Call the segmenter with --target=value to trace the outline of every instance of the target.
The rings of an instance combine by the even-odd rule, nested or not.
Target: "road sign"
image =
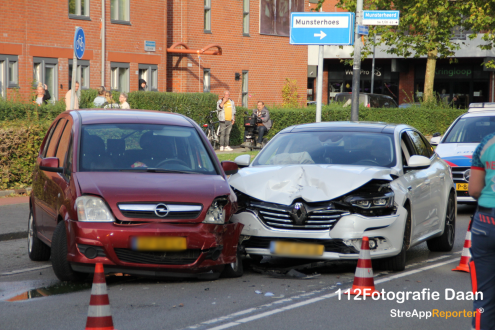
[[[362,25],[358,25],[358,34],[363,35],[369,35],[369,30],[368,26]]]
[[[364,10],[363,13],[362,25],[399,25],[399,21],[400,11],[375,10]]]
[[[83,29],[79,27],[77,27],[75,32],[74,39],[74,51],[77,58],[77,59],[81,59],[83,57],[85,50],[85,35]]]
[[[144,45],[145,51],[153,52],[156,51],[156,42],[154,41],[144,41]]]
[[[354,41],[354,25],[355,13],[320,13],[298,12],[291,13],[290,38],[290,44],[297,45],[352,45]]]

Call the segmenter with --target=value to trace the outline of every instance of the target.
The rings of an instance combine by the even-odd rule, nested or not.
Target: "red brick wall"
[[[399,105],[403,103],[410,103],[414,102],[414,65],[411,60],[409,63],[409,72],[405,73],[400,73],[399,82]]]
[[[0,54],[9,54],[5,52],[14,49],[21,50],[19,58],[19,78],[20,92],[27,99],[32,95],[31,84],[33,77],[33,56],[58,58],[58,98],[63,98],[68,89],[68,59],[72,57],[72,47],[75,27],[80,25],[84,30],[87,44],[84,59],[90,60],[90,87],[94,88],[101,85],[101,41],[100,37],[101,7],[102,0],[90,0],[90,17],[91,21],[68,18],[68,0],[44,0],[42,6],[33,7],[31,3],[23,1],[9,1],[3,0],[1,4],[2,8],[2,30],[0,34]],[[148,0],[144,6],[142,1],[130,0],[130,25],[112,24],[110,20],[110,1],[106,1],[106,44],[105,87],[110,88],[110,66],[109,55],[113,55],[114,60],[128,60],[130,54],[132,59],[142,61],[131,63],[130,76],[130,91],[138,89],[138,75],[136,74],[138,63],[158,63],[158,90],[166,91],[166,13],[167,9],[164,1],[156,0]],[[156,52],[144,52],[144,40],[152,40],[156,42]],[[8,94],[13,93],[10,89]]]
[[[172,91],[203,92],[203,69],[208,67],[211,71],[211,92],[222,95],[225,90],[230,90],[231,97],[237,104],[241,104],[241,80],[235,82],[235,72],[240,73],[244,70],[249,71],[249,98],[248,107],[253,108],[258,100],[263,100],[268,106],[282,103],[282,90],[286,78],[296,79],[298,84],[298,90],[302,105],[306,103],[307,73],[307,46],[290,46],[288,37],[260,35],[259,30],[259,16],[260,0],[250,0],[250,37],[245,37],[242,33],[243,1],[212,1],[212,14],[211,34],[204,33],[204,22],[203,18],[204,6],[204,1],[176,1],[169,1],[168,20],[169,35],[168,42],[169,46],[175,42],[184,42],[192,49],[200,49],[210,44],[218,44],[222,47],[223,55],[219,56],[201,56],[201,64],[197,55],[168,55],[167,90]],[[305,0],[305,10],[309,9],[308,0]],[[181,25],[181,9],[183,21]]]

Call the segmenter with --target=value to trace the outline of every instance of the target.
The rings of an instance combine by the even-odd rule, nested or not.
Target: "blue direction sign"
[[[400,13],[399,11],[375,10],[364,10],[363,13],[362,25],[399,25],[399,21]]]
[[[358,25],[358,34],[361,35],[369,35],[369,30],[368,26],[360,25]]]
[[[74,51],[77,58],[77,59],[81,59],[83,57],[85,50],[85,36],[84,32],[82,28],[78,27],[75,32],[74,39]]]
[[[290,44],[299,45],[352,45],[354,41],[354,25],[355,13],[320,13],[298,12],[291,13],[290,38]]]

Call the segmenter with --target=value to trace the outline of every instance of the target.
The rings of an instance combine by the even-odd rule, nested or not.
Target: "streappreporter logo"
[[[447,319],[452,318],[458,318],[465,317],[472,318],[476,316],[477,311],[468,311],[464,310],[456,311],[445,311],[436,309],[424,311],[420,311],[416,309],[407,311],[398,309],[391,309],[390,316],[394,318],[412,318],[425,319],[434,318],[434,317]],[[478,311],[483,314],[484,310],[481,307]]]

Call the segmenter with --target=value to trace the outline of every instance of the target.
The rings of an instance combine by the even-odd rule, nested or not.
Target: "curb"
[[[18,232],[10,233],[0,234],[0,241],[15,240],[15,239],[26,238],[28,234],[28,232],[26,231],[21,231],[23,232]]]
[[[31,192],[32,188],[30,187],[26,187],[28,188],[16,189],[12,190],[8,190],[0,191],[0,197],[8,196],[12,194],[24,194],[28,195]]]

